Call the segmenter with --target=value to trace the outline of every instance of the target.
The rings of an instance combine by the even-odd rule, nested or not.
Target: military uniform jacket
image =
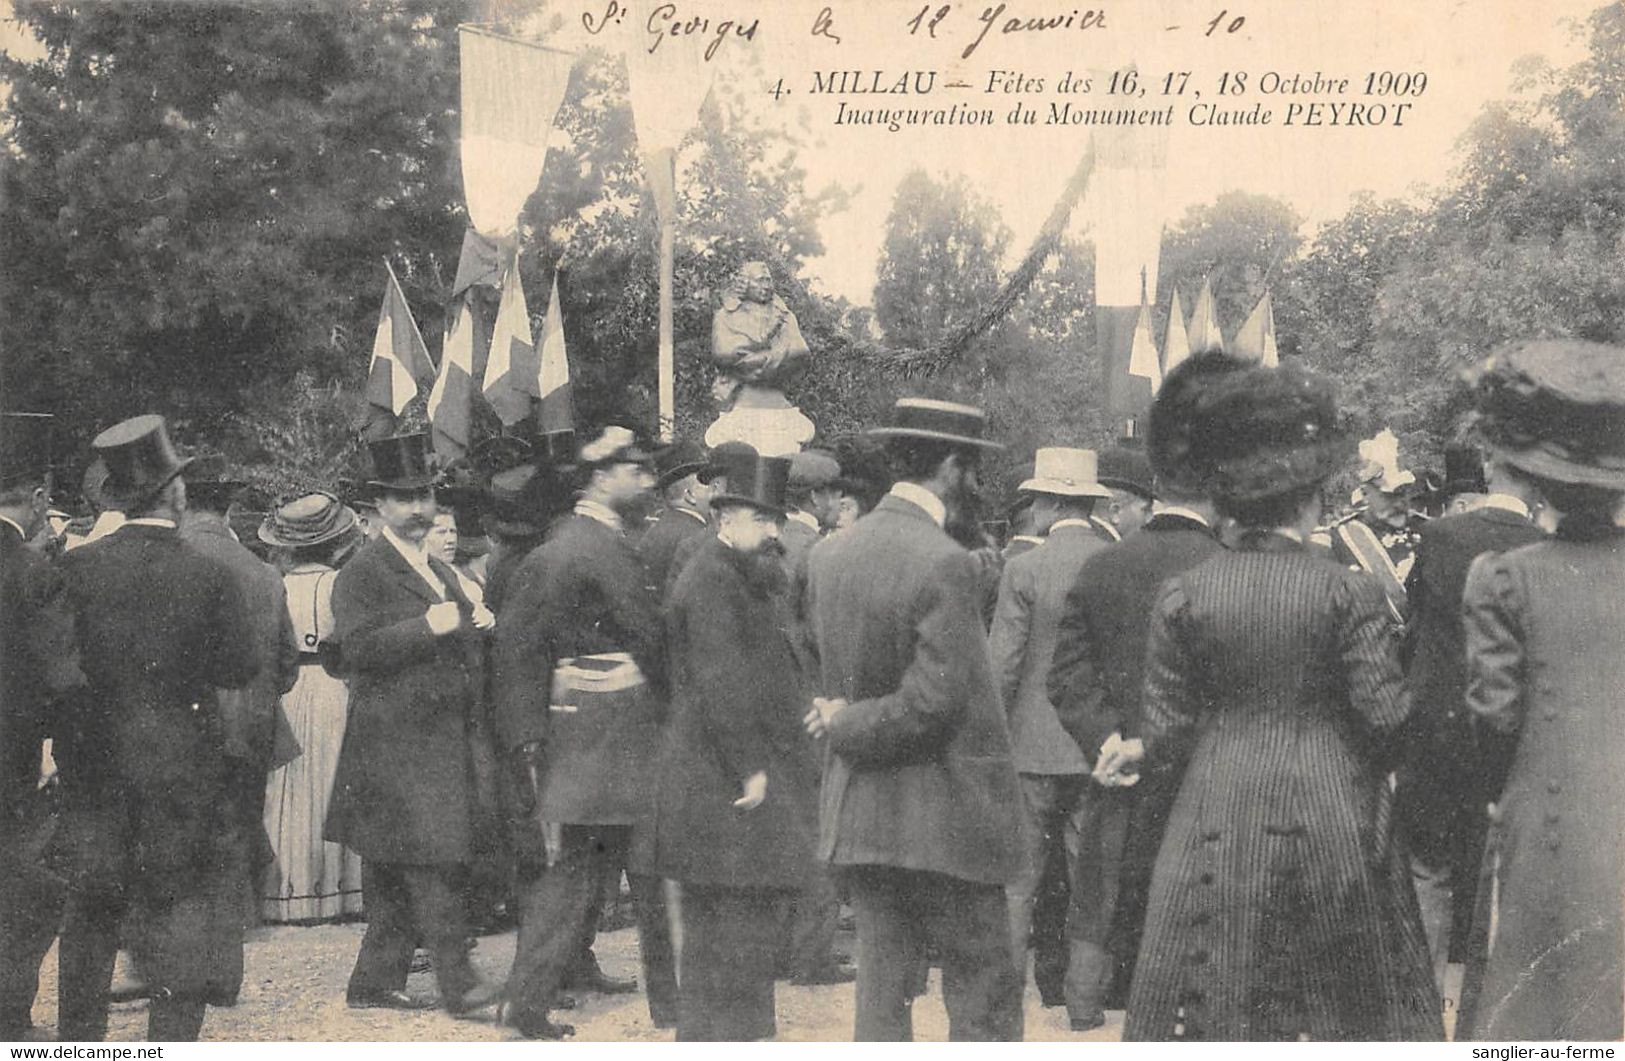
[[[476,767],[480,760],[477,699],[483,688],[483,633],[470,626],[471,603],[463,596],[454,572],[438,560],[429,561],[447,596],[436,593],[389,540],[380,537],[364,545],[335,577],[332,601],[340,669],[349,687],[349,712],[325,828],[325,839],[347,845],[369,861],[422,865],[457,863],[469,860],[475,818],[492,796],[476,783]],[[455,601],[463,613],[463,625],[449,634],[435,636],[425,618],[428,608],[445,600]]]
[[[119,877],[133,870],[145,885],[178,890],[196,883],[199,869],[224,858],[220,844],[238,842],[230,823],[223,725],[213,707],[216,688],[240,688],[255,677],[259,664],[251,621],[231,571],[183,543],[174,528],[132,523],[63,557],[62,567],[88,689],[58,726],[55,752],[63,782],[66,811],[59,837],[64,869],[71,874]]]
[[[544,820],[586,824],[630,824],[649,801],[665,684],[665,664],[659,610],[636,552],[623,533],[587,515],[575,514],[555,525],[547,540],[527,557],[512,578],[497,626],[495,665],[496,714],[499,733],[506,751],[537,741],[544,746],[543,808]],[[567,661],[577,661],[582,668],[597,665],[591,657],[609,657],[628,654],[643,679],[635,684],[607,681],[602,694],[560,690],[560,702],[554,703],[555,673]],[[626,674],[627,667],[606,662],[606,675]]]
[[[819,856],[838,865],[873,864],[937,872],[980,883],[1009,884],[1021,864],[1018,823],[1021,797],[980,613],[981,591],[976,563],[917,505],[890,494],[865,518],[814,547],[810,562],[807,613],[821,694],[851,702],[833,719],[821,792]]]
[[[714,537],[700,550],[676,582],[666,612],[672,681],[672,714],[666,730],[658,771],[655,868],[661,876],[689,884],[790,889],[802,887],[812,860],[817,830],[816,765],[813,746],[800,721],[811,706],[811,697],[781,621],[779,601],[784,585],[752,584],[742,555]],[[765,770],[768,780],[766,801],[752,811],[733,807],[746,778]]]

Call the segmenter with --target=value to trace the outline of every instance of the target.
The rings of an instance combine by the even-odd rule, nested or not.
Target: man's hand
[[[748,777],[743,786],[743,795],[731,804],[735,807],[743,810],[752,810],[760,806],[766,799],[768,781],[766,772],[759,770]]]
[[[426,619],[432,632],[437,636],[442,636],[456,630],[462,624],[458,604],[454,601],[447,601],[433,605],[427,610]]]
[[[496,623],[496,616],[482,603],[475,603],[473,607],[471,619],[473,626],[478,630],[484,631],[493,629]]]
[[[813,697],[813,709],[804,716],[803,723],[808,733],[816,738],[827,734],[830,723],[837,714],[849,706],[849,702],[842,698],[829,698]]]
[[[1124,741],[1119,733],[1113,733],[1103,744],[1092,777],[1098,783],[1107,787],[1125,787],[1135,784],[1139,779],[1139,773],[1132,768],[1144,758],[1144,744],[1139,738]]]

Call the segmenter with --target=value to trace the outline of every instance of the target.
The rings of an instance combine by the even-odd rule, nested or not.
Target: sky
[[[1012,233],[1010,264],[1024,252],[1089,143],[1086,127],[1007,126],[1002,119],[1019,98],[1043,115],[1052,101],[1097,108],[1119,102],[1098,92],[1063,96],[1054,91],[1062,74],[1106,76],[1132,64],[1144,84],[1157,86],[1166,73],[1190,72],[1186,95],[1159,99],[1154,90],[1133,105],[1150,107],[1172,102],[1182,119],[1191,104],[1219,104],[1218,81],[1225,73],[1249,75],[1249,93],[1221,100],[1225,107],[1262,104],[1276,112],[1275,124],[1261,128],[1175,126],[1168,137],[1161,192],[1132,212],[1141,223],[1172,223],[1187,209],[1233,189],[1281,197],[1312,226],[1338,216],[1360,189],[1385,197],[1410,195],[1449,176],[1459,138],[1486,102],[1511,96],[1514,65],[1530,54],[1566,64],[1581,54],[1571,27],[1597,6],[1596,0],[1055,0],[1005,0],[1000,18],[968,59],[961,56],[981,28],[979,14],[999,0],[933,0],[928,9],[950,8],[935,37],[907,27],[924,0],[780,0],[752,5],[742,0],[684,0],[667,21],[649,0],[556,0],[546,13],[563,15],[563,30],[552,42],[571,49],[593,45],[643,50],[658,38],[656,56],[698,76],[733,79],[762,122],[794,129],[807,144],[801,155],[812,188],[834,182],[854,191],[849,208],[822,221],[826,253],[807,267],[815,287],[868,304],[885,225],[899,180],[916,167],[940,176],[959,174],[998,205]],[[1280,124],[1288,104],[1332,100],[1374,102],[1358,93],[1369,71],[1426,72],[1427,86],[1396,128],[1286,128]],[[855,107],[992,107],[998,120],[991,126],[886,130],[833,123],[840,99]],[[815,94],[814,74],[848,70],[889,85],[905,73],[935,71],[937,84],[960,80],[972,87],[917,96]],[[1263,95],[1257,88],[1271,75],[1350,79],[1350,92],[1342,96]],[[1094,195],[1074,215],[1070,232],[1081,235],[1121,218],[1107,173],[1098,173]],[[1007,19],[1081,14],[1103,9],[1105,28],[998,32]],[[1044,93],[984,92],[995,70],[1006,85],[1020,77],[1045,79]],[[27,55],[31,47],[10,22],[0,23],[0,48]],[[810,32],[821,8],[830,8],[829,35]],[[688,37],[649,32],[651,11],[658,29],[695,27]],[[737,34],[752,18],[761,20],[749,41]],[[724,31],[710,63],[698,57]],[[1225,17],[1211,36],[1204,25],[1222,10]]]

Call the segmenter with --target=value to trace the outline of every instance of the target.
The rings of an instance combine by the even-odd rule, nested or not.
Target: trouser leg
[[[786,906],[788,924],[784,970],[792,979],[813,979],[828,970],[834,963],[833,952],[839,914],[839,905],[829,867],[820,860],[812,860],[804,886]]]
[[[905,871],[881,866],[850,867],[844,874],[851,896],[857,927],[858,968],[854,1036],[855,1041],[912,1041],[912,984],[923,955],[923,935],[915,921]],[[1006,960],[1007,968],[1013,968],[1013,962]]]
[[[1436,981],[1442,990],[1453,925],[1452,873],[1449,864],[1431,865],[1412,854],[1410,865],[1423,927]]]
[[[153,887],[153,895],[138,895],[134,905],[136,930],[130,944],[151,989],[148,1016],[148,1039],[154,1041],[196,1041],[205,1016],[207,991],[212,969],[211,948],[217,941],[216,914],[218,891],[224,876],[222,867],[209,867],[199,881],[186,882],[185,890]],[[238,949],[242,946],[239,928]]]
[[[31,1010],[37,994],[39,973],[42,961],[57,933],[65,902],[64,889],[60,882],[32,869],[19,870],[14,867],[6,879],[0,882],[0,1040],[19,1040],[32,1025]]]
[[[678,987],[675,955],[663,885],[660,878],[641,874],[628,874],[637,923],[642,973],[651,1020],[663,1025],[675,1022],[678,1017]]]
[[[781,893],[763,889],[734,889],[684,886],[682,894],[683,946],[683,974],[677,1039],[681,1041],[755,1041],[771,1037],[775,1030],[772,944],[777,937]]]
[[[1022,1005],[1023,979],[1016,974],[1003,891],[999,886],[965,881],[939,874],[914,873],[914,893],[929,936],[942,958],[944,1004],[948,1011],[950,1041],[1020,1041],[1023,1036],[1024,1017]]]
[[[1131,806],[1123,791],[1104,788],[1085,778],[1068,797],[1062,829],[1071,835],[1072,888],[1067,920],[1068,953],[1062,994],[1072,1023],[1092,1026],[1103,1021],[1106,998],[1117,966],[1111,946],[1113,927],[1120,914],[1121,887]]]
[[[1020,778],[1023,797],[1019,822],[1021,834],[1021,863],[1019,875],[1006,889],[1010,937],[1015,965],[1021,978],[1025,982],[1029,942],[1035,942],[1033,928],[1036,903],[1043,883],[1054,840],[1054,779],[1046,776],[1023,774]]]
[[[405,886],[414,938],[421,940],[430,952],[440,994],[446,1005],[455,1005],[474,985],[477,978],[471,966],[465,946],[467,935],[466,907],[462,891],[457,887],[458,867],[452,865],[399,866],[399,874]]]
[[[362,880],[367,926],[348,985],[348,995],[352,998],[378,995],[404,989],[415,947],[415,934],[410,905],[410,890],[399,865],[362,860]]]
[[[59,951],[59,1004],[58,1037],[66,1041],[100,1041],[105,1039],[108,1019],[108,998],[119,941],[119,931],[129,904],[121,884],[114,882],[71,887],[66,900]]]
[[[552,867],[525,867],[519,884],[520,926],[513,966],[508,981],[508,996],[516,1022],[544,1019],[566,976],[580,958],[584,939],[601,900],[605,851],[592,827],[568,825],[563,827],[560,855]]]

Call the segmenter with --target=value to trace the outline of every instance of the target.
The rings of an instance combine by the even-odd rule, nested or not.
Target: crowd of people
[[[937,967],[954,1040],[1020,1040],[1027,979],[1082,1032],[1124,1008],[1126,1040],[1441,1040],[1444,966],[1466,965],[1458,1039],[1621,1039],[1624,869],[1620,756],[1625,540],[1625,351],[1577,341],[1527,341],[1492,354],[1473,381],[1475,456],[1453,451],[1442,483],[1372,461],[1352,507],[1326,503],[1356,451],[1329,385],[1303,370],[1199,353],[1170,374],[1154,401],[1144,444],[1038,450],[999,543],[978,518],[982,458],[999,445],[974,406],[905,397],[863,439],[775,458],[743,444],[656,446],[626,427],[494,440],[451,476],[420,434],[371,441],[369,482],[287,499],[250,529],[223,459],[178,451],[159,415],[136,416],[99,434],[85,486],[94,521],[53,510],[49,414],[0,416],[0,1039],[28,1037],[43,956],[59,940],[59,1038],[105,1038],[117,951],[127,950],[154,1040],[195,1040],[210,1006],[233,1006],[243,982],[243,930],[255,921],[367,920],[345,997],[352,1008],[426,1009],[503,1022],[528,1039],[564,1038],[574,992],[645,993],[650,1019],[685,1041],[761,1040],[776,1034],[774,982],[856,983],[855,1040],[909,1040],[912,1007]],[[642,977],[607,976],[592,948],[625,876]],[[476,930],[518,929],[509,976],[486,979],[468,957]],[[844,907],[856,926],[856,954],[834,950]],[[432,968],[436,994],[408,992],[410,971]]]

